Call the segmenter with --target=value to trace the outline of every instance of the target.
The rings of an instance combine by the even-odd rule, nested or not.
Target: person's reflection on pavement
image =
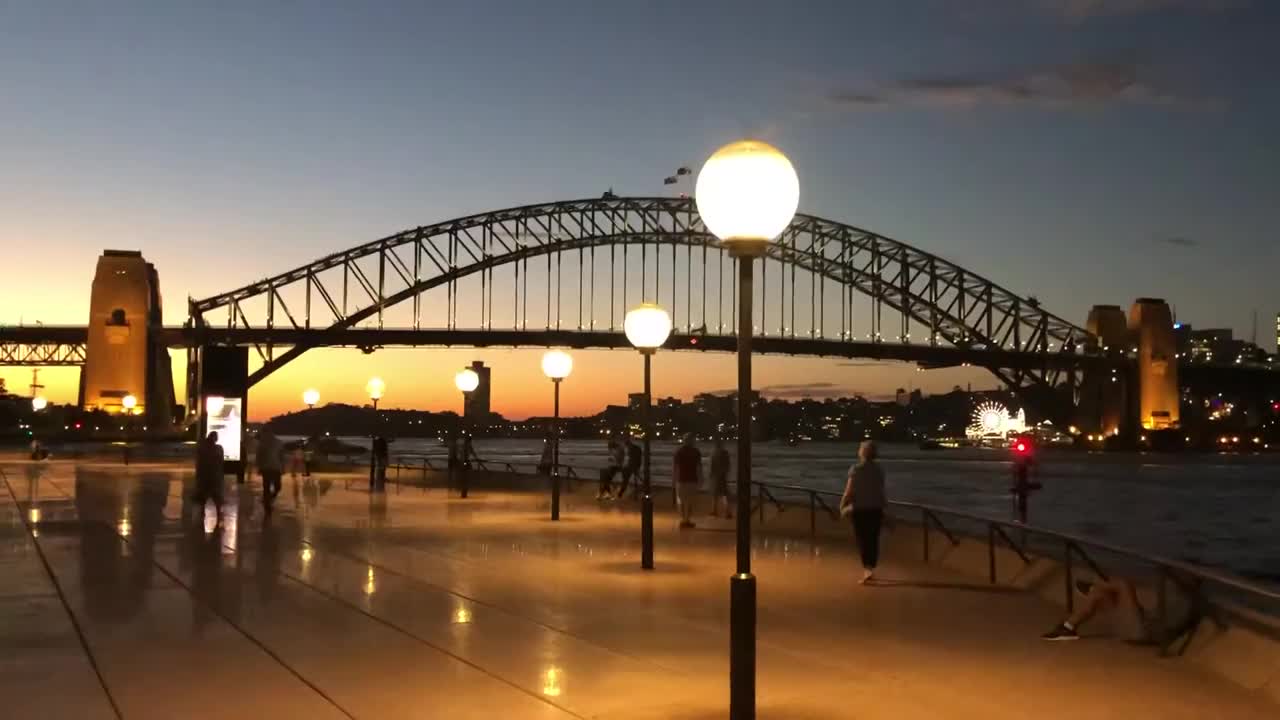
[[[213,510],[213,518],[206,519],[207,512],[184,516],[184,529],[183,556],[191,570],[192,588],[195,597],[192,603],[192,635],[201,636],[206,626],[215,621],[216,617],[209,607],[221,595],[221,575],[220,571],[223,537],[223,526],[217,522],[217,511]]]
[[[387,505],[388,501],[386,494],[378,492],[369,492],[369,519],[370,527],[378,530],[387,526],[388,509]]]
[[[123,622],[136,615],[141,606],[141,593],[134,578],[124,542],[118,533],[117,523],[125,512],[124,485],[100,471],[93,471],[77,465],[74,472],[75,490],[73,501],[79,524],[79,571],[81,588],[85,596],[85,608],[90,617],[100,621]]]
[[[260,535],[258,539],[255,570],[255,577],[260,603],[265,606],[272,603],[280,577],[280,530],[274,519],[272,514],[264,514]]]

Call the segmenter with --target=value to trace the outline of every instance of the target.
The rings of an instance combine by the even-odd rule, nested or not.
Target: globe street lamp
[[[468,410],[471,394],[478,387],[480,380],[479,375],[473,370],[469,368],[464,368],[455,375],[455,385],[463,394],[464,401],[462,417],[464,438],[462,451],[464,456],[459,459],[462,469],[460,481],[460,496],[464,499],[468,497],[469,474],[465,468],[470,458],[466,456],[469,446],[465,439],[469,431]]]
[[[130,463],[130,440],[132,425],[132,417],[125,417],[125,436],[123,450],[123,458],[125,466]],[[126,415],[133,416],[137,403],[137,397],[131,394],[126,394],[121,401],[122,406]]]
[[[673,324],[668,313],[658,305],[645,303],[630,310],[624,318],[624,331],[630,343],[640,351],[643,357],[644,377],[644,399],[642,411],[644,461],[642,478],[642,569],[653,569],[653,503],[651,491],[651,476],[650,447],[652,431],[651,414],[651,358],[656,351],[669,337]]]
[[[302,394],[303,401],[308,407],[309,409],[313,409],[320,399],[320,393],[315,389],[308,389]]]
[[[377,409],[378,403],[385,393],[385,383],[380,377],[374,376],[366,383],[366,390],[372,402],[374,413],[374,430],[371,434],[370,463],[370,474],[369,478],[371,493],[376,485],[376,472],[377,458],[376,445],[378,421]]]
[[[720,147],[703,165],[695,186],[695,202],[704,225],[739,262],[739,326],[737,338],[738,372],[738,462],[737,572],[731,579],[731,620],[730,717],[739,720],[755,717],[756,582],[751,572],[751,392],[752,288],[754,259],[764,256],[769,244],[788,227],[798,206],[799,182],[792,164],[777,148],[759,141],[743,140]]]
[[[552,429],[553,452],[552,459],[552,489],[551,520],[559,521],[560,507],[559,437],[560,382],[571,373],[573,364],[571,356],[560,350],[551,350],[544,354],[541,364],[544,374],[552,380],[554,388],[554,409]]]
[[[386,386],[384,381],[380,378],[375,376],[370,379],[366,385],[366,390],[372,402],[374,411],[376,412],[379,400],[384,396]]]
[[[33,411],[38,412],[42,411],[47,407],[48,403],[47,399],[43,396],[34,396],[31,402]]]

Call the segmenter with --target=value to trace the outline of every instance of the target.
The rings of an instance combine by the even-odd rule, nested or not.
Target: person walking
[[[872,580],[879,561],[880,534],[886,500],[884,471],[878,461],[878,448],[872,440],[866,440],[859,447],[858,462],[849,469],[845,490],[840,501],[841,514],[850,516],[858,546],[864,571],[861,583],[866,584]]]
[[[621,468],[621,456],[618,443],[615,439],[609,439],[607,449],[606,466],[600,470],[597,500],[613,499],[612,483],[613,478]]]
[[[263,495],[262,499],[265,513],[270,514],[272,510],[274,500],[279,493],[282,485],[281,480],[283,470],[284,450],[282,442],[269,430],[264,429],[259,435],[257,444],[255,461],[263,483]]]
[[[388,442],[384,436],[379,435],[374,437],[372,444],[373,461],[375,466],[374,487],[375,491],[385,491],[386,476],[389,459],[389,447]]]
[[[622,449],[626,458],[621,471],[622,480],[615,499],[623,499],[631,482],[635,478],[635,483],[632,487],[632,495],[633,499],[639,496],[640,482],[639,478],[643,460],[643,454],[641,449],[629,435],[624,437]]]
[[[673,478],[676,486],[681,518],[679,528],[684,529],[694,528],[693,516],[695,497],[702,478],[702,456],[695,443],[695,436],[691,433],[684,436],[681,446],[676,451],[673,458]]]
[[[719,516],[720,501],[723,497],[725,512],[724,517],[728,519],[733,517],[729,495],[728,480],[731,465],[730,456],[721,438],[717,437],[714,442],[714,448],[710,460],[710,472],[712,483],[713,506],[710,514],[713,518]]]
[[[552,474],[553,458],[553,439],[549,434],[543,441],[543,448],[537,466],[536,472],[540,475],[550,476]]]
[[[209,500],[213,500],[218,508],[218,523],[221,523],[221,507],[223,502],[224,451],[218,443],[218,432],[212,431],[197,445],[196,456],[196,489],[193,499],[202,509]]]

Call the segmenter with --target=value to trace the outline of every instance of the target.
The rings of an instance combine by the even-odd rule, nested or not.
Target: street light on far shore
[[[308,407],[310,409],[315,407],[320,398],[320,394],[317,389],[312,388],[304,391],[302,397],[304,402]]]
[[[559,442],[559,428],[560,382],[571,373],[573,365],[572,357],[560,350],[551,350],[544,354],[541,364],[544,374],[552,380],[554,388],[554,404],[552,430],[553,453],[552,458],[552,489],[551,520],[559,521],[560,507]]]
[[[36,413],[44,410],[48,404],[47,398],[43,396],[36,396],[31,399],[32,408]]]
[[[121,403],[124,410],[127,414],[133,414],[137,405],[137,397],[131,394],[127,394],[122,398]]]
[[[652,428],[651,417],[651,359],[656,350],[665,343],[672,329],[672,321],[667,311],[658,305],[646,303],[629,310],[624,319],[624,331],[630,343],[639,350],[643,357],[644,396],[642,421],[644,434],[643,443],[642,504],[642,550],[641,561],[643,569],[653,569],[653,504],[651,488],[651,463],[650,459]]]
[[[376,411],[378,403],[385,393],[386,386],[384,381],[379,377],[374,376],[366,383],[366,390],[372,402],[374,411]]]
[[[799,186],[797,175],[789,160],[776,148],[761,141],[743,140],[720,147],[704,164],[696,182],[695,200],[702,222],[739,263],[739,327],[737,335],[738,391],[737,572],[731,578],[731,619],[730,719],[743,720],[755,717],[756,583],[751,571],[751,361],[753,278],[755,259],[764,255],[769,244],[788,227],[798,206]]]

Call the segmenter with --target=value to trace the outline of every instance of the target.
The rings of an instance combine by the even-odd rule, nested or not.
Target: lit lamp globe
[[[47,399],[43,396],[37,396],[32,398],[32,407],[34,411],[39,412],[43,410],[47,407],[48,403]]]
[[[751,257],[762,255],[766,246],[785,230],[794,216],[798,206],[799,184],[795,169],[785,155],[771,145],[757,140],[741,140],[722,147],[710,156],[699,173],[695,189],[696,206],[707,230],[720,239],[732,255]]]
[[[553,380],[561,380],[567,377],[572,372],[573,362],[571,356],[560,350],[552,350],[544,354],[541,363],[542,370],[547,377]]]
[[[320,398],[320,393],[315,389],[307,389],[302,396],[304,402],[309,408],[313,408],[318,402]]]
[[[134,412],[137,404],[137,399],[134,395],[130,394],[122,398],[121,402],[125,412],[131,414]]]
[[[643,353],[652,353],[666,342],[672,330],[672,322],[668,312],[656,304],[646,303],[634,308],[627,313],[624,319],[624,331],[629,342]]]
[[[378,400],[382,398],[385,392],[386,384],[380,377],[373,377],[367,382],[366,389],[368,396],[373,400]]]
[[[455,385],[457,389],[464,393],[469,393],[477,389],[480,379],[477,373],[473,370],[469,368],[464,368],[455,375]]]

